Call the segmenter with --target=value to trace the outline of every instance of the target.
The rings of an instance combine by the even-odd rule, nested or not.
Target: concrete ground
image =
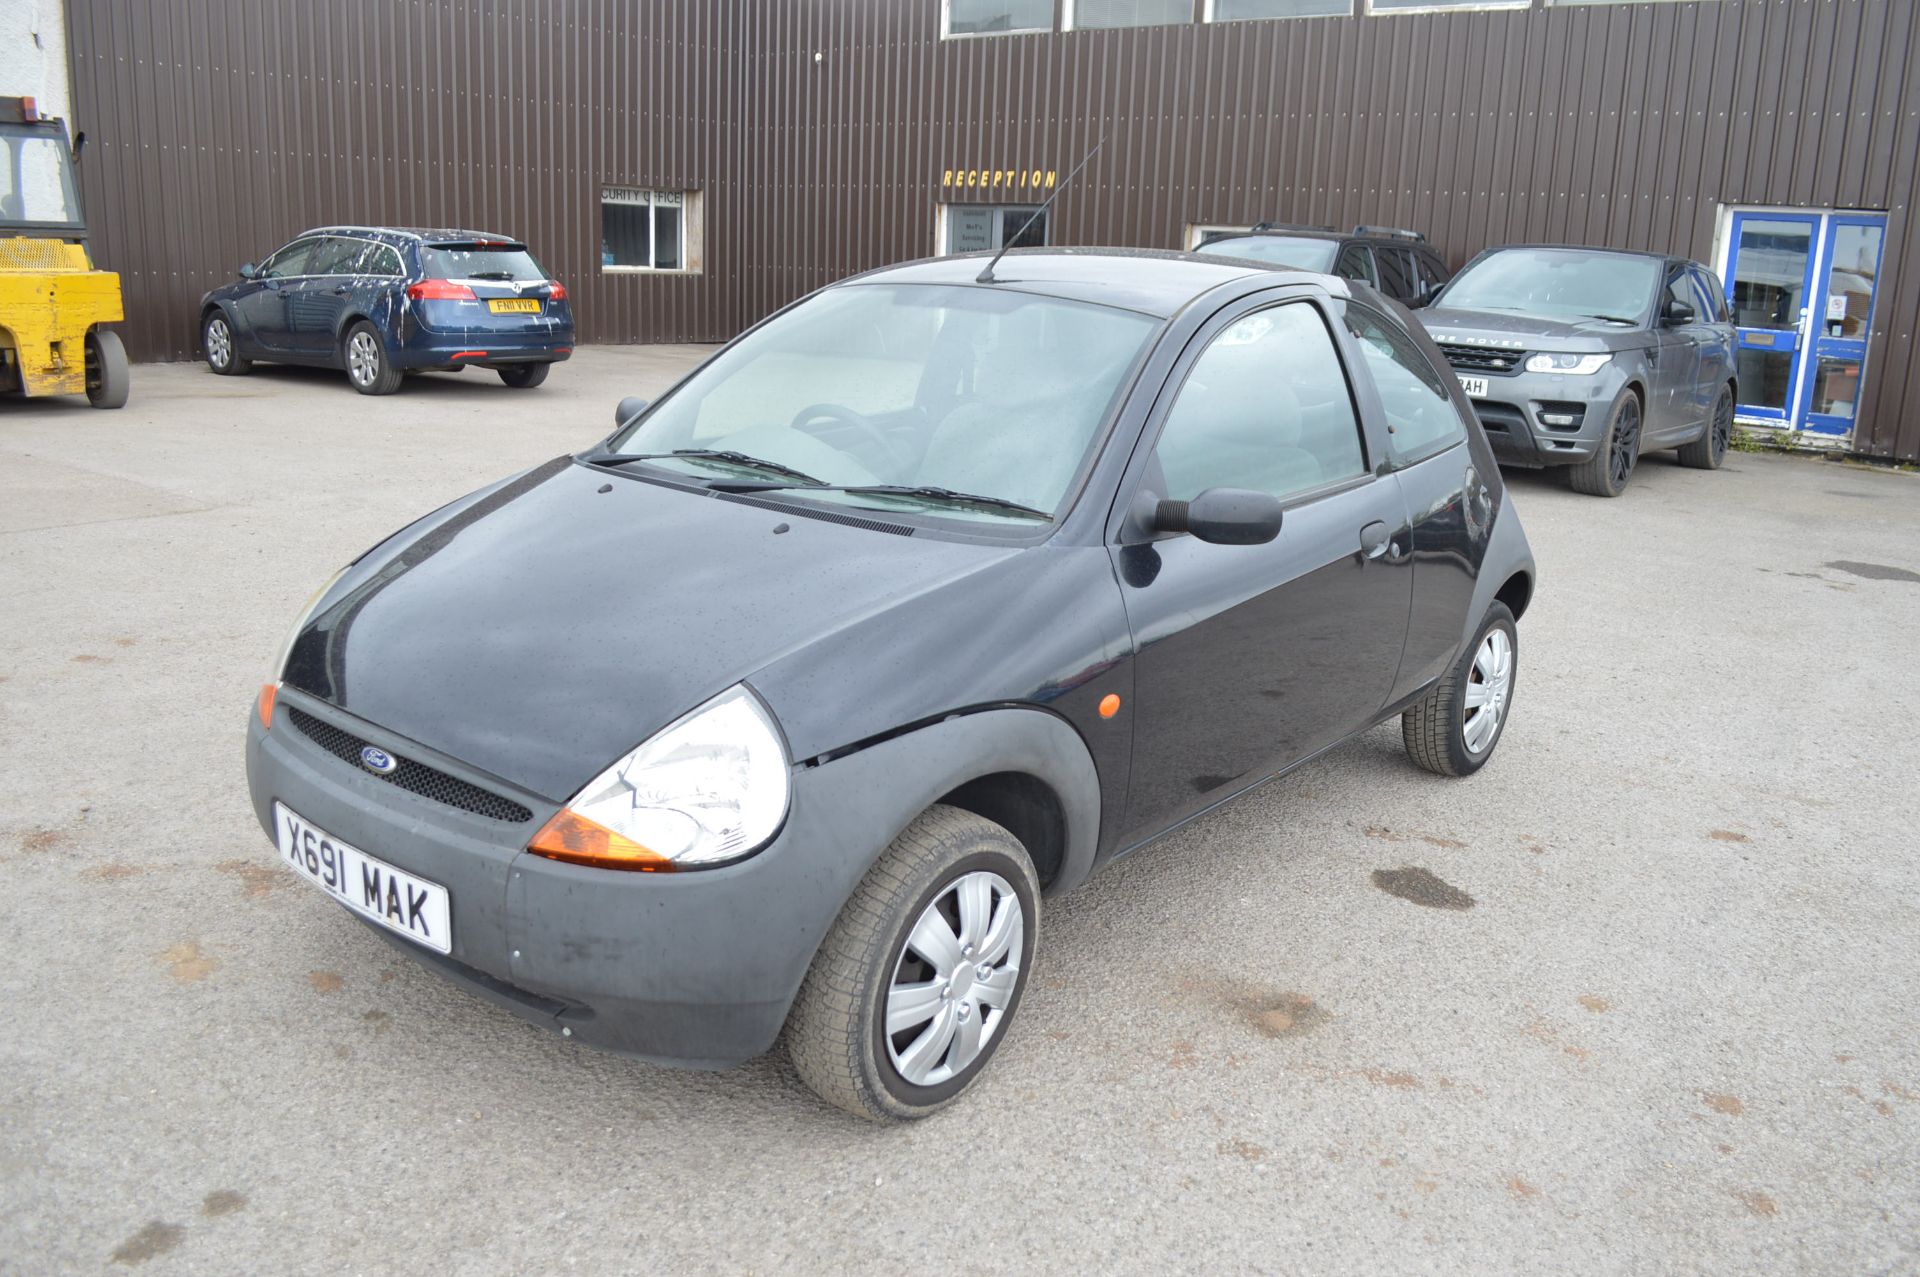
[[[313,586],[387,532],[468,489],[601,436],[621,394],[657,392],[700,352],[689,348],[586,349],[538,392],[508,392],[484,372],[424,379],[383,401],[355,397],[339,376],[278,369],[226,381],[192,366],[139,368],[127,409],[0,401],[0,877],[7,939],[0,957],[0,1273],[209,1273],[1013,1270],[1371,1273],[1914,1273],[1920,1267],[1920,859],[1916,857],[1913,638],[1920,630],[1920,480],[1826,462],[1736,453],[1716,475],[1649,458],[1623,500],[1585,499],[1538,475],[1511,480],[1543,573],[1524,623],[1517,709],[1495,762],[1471,781],[1447,782],[1412,769],[1390,724],[1111,870],[1047,909],[1036,979],[1009,1041],[969,1101],[917,1127],[874,1129],[823,1107],[773,1058],[724,1074],[679,1073],[584,1050],[526,1027],[410,963],[280,867],[245,800],[241,729],[275,646]],[[1438,909],[1389,893],[1418,868],[1459,892]]]

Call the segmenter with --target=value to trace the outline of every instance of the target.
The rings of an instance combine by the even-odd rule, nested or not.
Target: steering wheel
[[[872,445],[891,465],[896,472],[904,471],[905,460],[897,451],[892,441],[881,428],[865,416],[843,405],[823,402],[805,406],[791,419],[790,428],[818,436],[818,432],[805,429],[809,424],[822,421],[834,421],[851,427]]]

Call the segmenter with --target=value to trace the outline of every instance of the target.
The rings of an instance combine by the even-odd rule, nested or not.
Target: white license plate
[[[1465,393],[1470,397],[1486,397],[1489,393],[1489,384],[1486,378],[1479,377],[1459,376],[1458,379]]]
[[[352,910],[378,924],[441,953],[451,953],[449,896],[444,887],[400,870],[337,839],[275,801],[276,838],[282,858],[299,874]]]

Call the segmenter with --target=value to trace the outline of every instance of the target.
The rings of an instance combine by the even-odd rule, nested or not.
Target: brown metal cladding
[[[858,270],[932,252],[944,169],[1069,169],[1103,136],[1103,151],[1056,207],[1053,242],[1177,246],[1192,223],[1382,223],[1423,228],[1455,264],[1491,242],[1560,241],[1671,251],[1713,262],[1720,211],[1730,205],[1886,210],[1890,221],[1855,447],[1870,454],[1920,460],[1920,372],[1909,359],[1920,324],[1920,238],[1911,225],[1920,182],[1920,5],[1910,0],[1689,0],[1206,24],[940,40],[939,0],[70,0],[76,120],[95,140],[82,174],[102,261],[127,277],[129,345],[143,358],[191,358],[198,295],[307,225],[333,221],[471,224],[524,236],[573,293],[584,341],[719,340],[806,291]],[[706,268],[696,275],[603,275],[598,268],[600,184],[702,191]]]

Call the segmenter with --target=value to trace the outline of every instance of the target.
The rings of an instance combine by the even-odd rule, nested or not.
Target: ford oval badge
[[[397,767],[397,760],[384,751],[370,745],[362,748],[360,758],[362,765],[371,771],[383,775],[392,773]]]

